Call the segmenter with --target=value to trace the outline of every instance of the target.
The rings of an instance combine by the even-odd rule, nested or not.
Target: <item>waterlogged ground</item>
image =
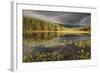
[[[50,33],[49,32],[47,33],[32,33],[32,35],[31,36],[27,36],[23,38],[23,62],[32,62],[47,61],[56,61],[71,60],[79,60],[90,59],[91,57],[91,42],[90,35],[84,34],[66,34],[52,33],[54,32]]]

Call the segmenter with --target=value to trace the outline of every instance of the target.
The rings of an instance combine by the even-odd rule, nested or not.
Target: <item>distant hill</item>
[[[29,17],[23,17],[23,27],[24,31],[32,30],[33,31],[42,31],[40,30],[45,31],[58,31],[59,30],[60,31],[64,29],[64,26],[63,26],[59,24],[47,21],[41,19],[35,18],[31,17],[33,18]]]
[[[63,25],[64,27],[69,28],[76,28],[81,27],[83,26],[77,25]]]
[[[57,36],[62,36],[68,33],[69,33],[69,34],[73,32],[75,34],[77,33],[75,32],[76,30],[78,34],[79,33],[83,33],[79,31],[83,31],[85,33],[84,31],[89,32],[90,32],[90,26],[84,26],[82,27],[78,26],[74,25],[76,26],[70,25],[64,25],[59,23],[55,23],[40,19],[31,17],[23,17],[23,35],[25,38],[29,38],[34,36],[35,38],[35,35],[37,39],[37,37],[41,38],[40,37],[46,38],[47,35],[49,37],[51,34],[52,37]],[[54,33],[50,33],[49,34],[50,35],[43,34],[41,33],[46,32],[48,33],[49,32],[55,32],[55,35]],[[40,33],[38,36],[37,33],[38,33],[40,32]],[[59,33],[59,32],[63,32],[64,33]]]
[[[85,26],[78,29],[81,31],[90,31],[91,29],[91,27],[89,26]]]
[[[40,19],[33,17],[23,17],[23,29],[24,33],[27,31],[31,32],[36,31],[65,31],[65,29],[70,29],[73,30],[73,28],[75,32],[75,30],[84,31],[90,31],[90,25],[78,26],[80,25],[64,25],[59,23],[55,23],[48,21]],[[66,31],[67,31],[68,30],[66,30]]]

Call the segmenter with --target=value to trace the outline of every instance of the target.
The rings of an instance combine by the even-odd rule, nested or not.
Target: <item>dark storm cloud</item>
[[[58,23],[67,24],[65,25],[69,24],[72,25],[70,24],[77,25],[90,24],[91,20],[91,17],[89,13],[79,13],[67,12],[63,12],[49,11],[44,11],[30,10],[24,10],[23,13],[24,16],[35,17],[44,19],[50,21],[57,23]]]

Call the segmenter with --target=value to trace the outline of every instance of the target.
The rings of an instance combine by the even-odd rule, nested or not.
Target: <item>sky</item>
[[[89,13],[79,13],[71,12],[67,12],[53,11],[46,11],[32,10],[23,10],[23,16],[34,17],[45,20],[54,22],[55,23],[60,23],[64,25],[90,25],[91,23],[91,14]]]

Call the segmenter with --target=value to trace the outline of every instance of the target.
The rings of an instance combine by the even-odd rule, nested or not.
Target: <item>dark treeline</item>
[[[66,32],[66,27],[63,26],[63,24],[55,23],[41,19],[40,19],[33,17],[23,17],[23,38],[27,38],[27,39],[31,38],[40,39],[38,38],[45,39],[43,38],[47,39],[45,38],[50,39],[56,37],[58,37],[66,34],[62,33],[64,34],[60,33],[56,33],[58,32],[52,33],[49,32],[52,31],[64,31],[65,30]],[[81,27],[83,28],[79,28],[76,30],[83,31],[90,31],[90,27]],[[36,31],[50,31],[47,33],[41,33],[37,32],[39,33],[38,35]],[[69,29],[71,29],[70,27]]]
[[[23,17],[23,29],[29,31],[29,30],[36,31],[42,31],[40,30],[47,31],[54,31],[63,30],[64,26],[63,28],[63,25],[55,23],[50,22],[43,20],[35,18],[27,17]]]
[[[50,39],[56,36],[61,36],[62,34],[58,33],[54,32],[56,33],[49,33],[51,32],[45,33],[41,33],[37,32],[39,33],[37,34],[38,33],[33,31],[60,31],[64,30],[64,28],[62,24],[60,24],[54,23],[39,19],[35,18],[27,17],[23,17],[23,38],[29,39],[30,37],[30,40],[33,36],[35,39],[39,39],[39,38],[43,39],[47,39],[45,38]],[[35,37],[36,37],[37,38],[35,38]]]

